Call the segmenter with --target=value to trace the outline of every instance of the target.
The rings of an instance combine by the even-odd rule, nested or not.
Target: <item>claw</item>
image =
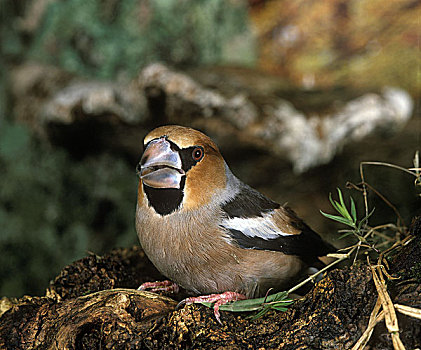
[[[184,299],[180,301],[177,305],[175,309],[178,310],[185,304],[187,305],[186,303],[186,299]],[[189,299],[188,297],[187,299]]]
[[[177,305],[177,309],[182,305],[189,305],[194,303],[198,303],[207,302],[214,303],[213,309],[214,311],[214,315],[217,321],[222,325],[220,317],[219,307],[231,301],[243,300],[247,298],[242,294],[228,291],[220,294],[213,294],[201,296],[194,297],[190,297],[183,300]]]
[[[180,291],[178,285],[170,281],[166,280],[163,281],[150,282],[146,282],[142,284],[142,285],[138,287],[138,290],[145,291],[147,290],[151,292],[164,292],[170,294],[176,294]]]

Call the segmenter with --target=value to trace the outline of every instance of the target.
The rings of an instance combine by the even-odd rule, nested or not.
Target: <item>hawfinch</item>
[[[148,257],[162,274],[191,293],[212,295],[186,299],[187,303],[207,301],[215,302],[215,314],[219,322],[218,306],[228,301],[247,298],[264,296],[269,289],[280,290],[292,285],[317,258],[332,251],[333,247],[325,242],[290,209],[271,200],[235,177],[224,160],[216,144],[208,137],[197,130],[180,126],[164,126],[151,131],[144,139],[145,150],[137,169],[139,180],[136,215],[136,229],[141,244]],[[155,283],[146,283],[148,288]]]

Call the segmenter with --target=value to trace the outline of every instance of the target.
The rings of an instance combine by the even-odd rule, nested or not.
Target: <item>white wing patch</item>
[[[231,229],[235,230],[240,231],[245,235],[249,237],[256,237],[261,238],[266,240],[279,238],[279,236],[289,236],[294,235],[288,233],[282,232],[272,220],[272,216],[273,211],[263,214],[263,217],[243,218],[237,217],[224,219],[221,225],[227,229]]]

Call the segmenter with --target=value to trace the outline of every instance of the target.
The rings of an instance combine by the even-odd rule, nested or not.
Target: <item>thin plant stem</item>
[[[295,291],[300,288],[307,283],[313,280],[318,276],[339,263],[347,259],[353,254],[355,250],[359,249],[360,245],[356,244],[350,249],[348,253],[346,253],[341,257],[326,266],[314,274],[310,276],[298,284],[289,289],[287,292],[289,294]],[[369,237],[373,231],[374,230],[370,230],[362,237],[365,239]]]
[[[366,186],[372,191],[381,199],[394,211],[400,222],[402,226],[406,227],[406,225],[404,221],[396,207],[384,196],[372,186],[367,183],[364,183],[364,186]]]
[[[399,166],[394,164],[379,162],[369,161],[365,161],[360,163],[360,166],[365,165],[373,165],[384,166],[394,168],[400,170],[409,174],[417,178],[419,175],[414,172],[415,171],[418,171],[421,169],[417,168],[412,168],[410,170]],[[410,171],[412,170],[415,170],[413,171]]]

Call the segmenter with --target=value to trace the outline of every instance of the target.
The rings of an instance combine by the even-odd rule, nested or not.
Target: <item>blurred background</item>
[[[89,253],[103,254],[114,248],[138,245],[134,225],[137,179],[134,170],[142,152],[142,139],[148,131],[159,125],[175,123],[198,128],[207,133],[218,143],[227,162],[238,177],[281,203],[287,203],[315,229],[336,245],[335,231],[341,227],[324,218],[318,210],[332,212],[328,198],[339,187],[357,200],[360,217],[365,213],[360,191],[345,189],[347,180],[357,185],[361,180],[358,165],[363,161],[390,162],[406,168],[412,167],[416,150],[420,149],[421,25],[421,0],[382,1],[342,0],[317,1],[257,0],[0,0],[0,295],[19,296],[26,294],[42,295],[50,280],[65,266]],[[420,214],[421,202],[413,177],[395,169],[367,165],[364,172],[366,181],[391,202],[396,210],[370,191],[370,208],[376,208],[370,224],[395,223],[408,226],[415,215]]]

